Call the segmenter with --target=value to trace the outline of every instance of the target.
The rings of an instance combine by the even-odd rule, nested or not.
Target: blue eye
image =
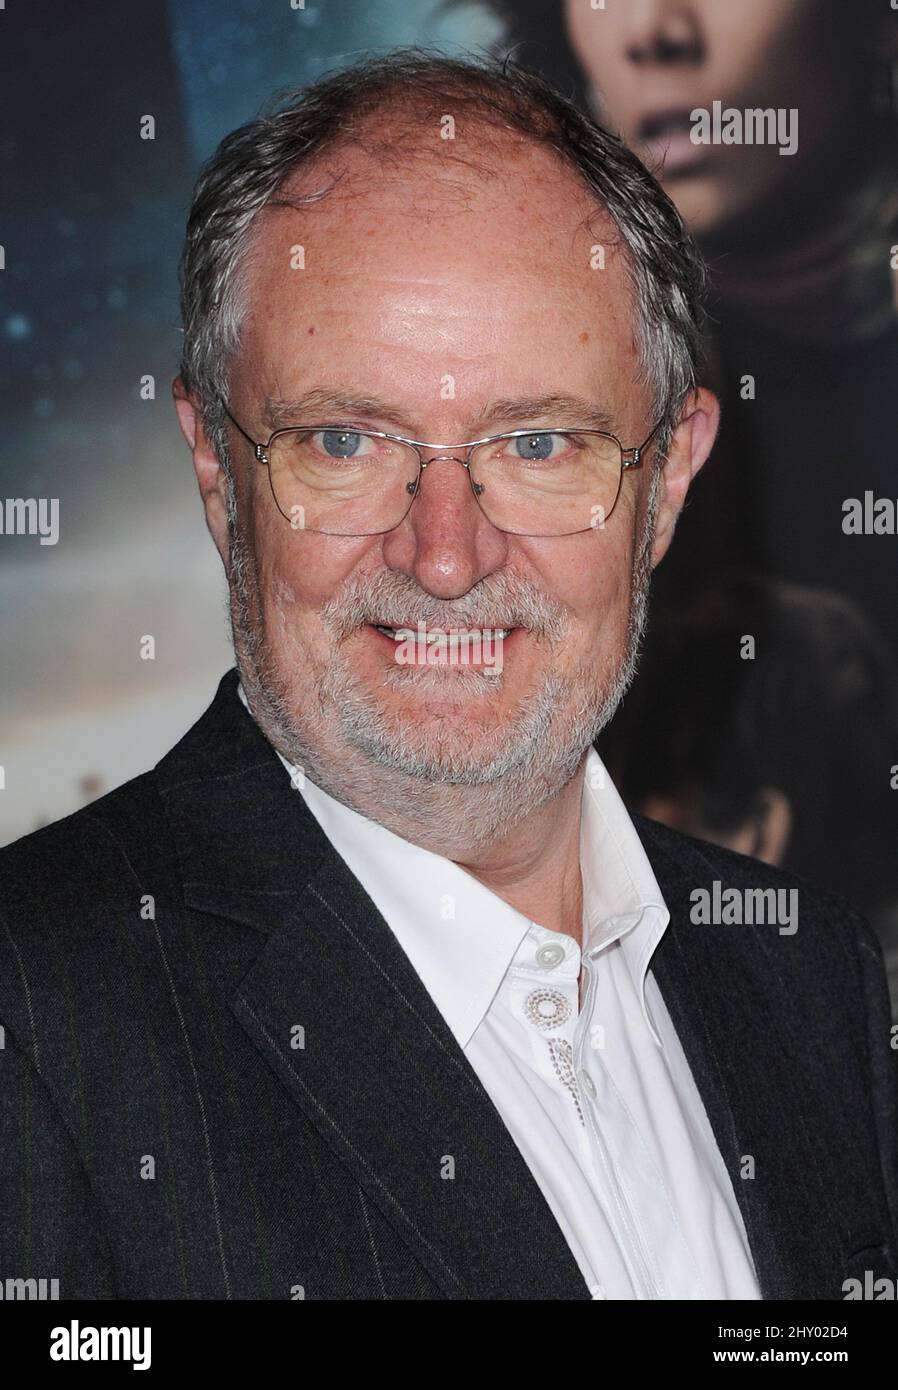
[[[554,443],[557,437],[554,433],[537,433],[519,437],[514,441],[520,458],[531,461],[543,461],[551,457]]]
[[[349,458],[354,457],[364,436],[357,432],[327,430],[321,432],[324,450],[332,457],[339,458]]]

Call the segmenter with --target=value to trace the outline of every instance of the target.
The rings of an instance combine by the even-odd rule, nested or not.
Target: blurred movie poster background
[[[690,832],[785,866],[853,899],[882,937],[898,1001],[898,12],[888,0],[434,0],[159,0],[139,5],[35,0],[0,15],[5,63],[0,151],[6,192],[0,295],[3,499],[45,499],[44,536],[14,532],[8,502],[0,559],[4,571],[1,843],[58,818],[152,765],[206,707],[230,658],[224,586],[169,395],[178,355],[177,261],[195,174],[220,139],[279,89],[300,85],[358,57],[412,42],[453,54],[513,53],[621,136],[656,171],[711,268],[708,380],[723,400],[722,432],[654,580],[652,616],[638,679],[599,746],[628,805]]]

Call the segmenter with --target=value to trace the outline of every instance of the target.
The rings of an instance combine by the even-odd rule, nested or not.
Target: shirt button
[[[564,948],[556,943],[544,943],[536,952],[536,962],[542,969],[553,969],[564,960],[565,954]]]
[[[585,1070],[580,1072],[579,1077],[581,1085],[586,1092],[592,1099],[596,1099],[597,1091],[595,1085],[591,1076]]]

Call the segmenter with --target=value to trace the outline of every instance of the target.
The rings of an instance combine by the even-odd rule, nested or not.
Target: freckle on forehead
[[[579,337],[579,341],[583,344],[589,343],[589,332],[585,330],[580,333]]]

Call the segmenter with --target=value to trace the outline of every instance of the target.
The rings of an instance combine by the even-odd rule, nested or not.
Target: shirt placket
[[[615,1073],[616,1045],[626,1038],[626,1013],[621,1011],[621,1002],[612,1003],[610,978],[608,949],[614,939],[585,951],[583,965],[587,985],[582,1014],[582,1027],[575,1044],[575,1066],[586,1105],[587,1126],[596,1154],[608,1160],[615,1179],[614,1191],[620,1195],[622,1228],[627,1240],[620,1247],[631,1265],[632,1276],[641,1298],[660,1299],[705,1298],[706,1294],[696,1260],[676,1216],[664,1178],[620,1092]],[[619,1032],[607,1039],[595,1020],[604,1014],[614,1017]],[[640,1003],[633,993],[629,1015],[637,1028]],[[652,1042],[648,1048],[652,1062],[658,1058]],[[597,1032],[601,1041],[589,1043]]]
[[[638,1299],[663,1298],[662,1282],[635,1211],[621,1167],[634,1152],[631,1119],[622,1108],[602,1057],[602,1025],[595,1020],[596,971],[600,963],[601,949],[592,949],[581,958],[580,948],[572,939],[542,931],[538,944],[526,941],[513,966],[514,984],[513,993],[518,1014],[527,1029],[536,1071],[555,1086],[563,1089],[575,1121],[568,1135],[581,1153],[584,1173],[595,1172],[601,1179],[595,1188]]]
[[[602,962],[602,948],[594,948],[584,953],[582,965],[585,983],[582,1005],[574,1042],[574,1068],[581,1095],[592,1164],[604,1177],[603,1189],[608,1196],[607,1216],[630,1274],[638,1299],[658,1299],[665,1296],[662,1279],[637,1214],[637,1204],[632,1198],[633,1185],[627,1174],[627,1164],[635,1159],[639,1146],[631,1117],[622,1107],[603,1057],[604,1041],[603,1025],[596,1020],[597,972]]]
[[[574,941],[544,940],[538,945],[528,939],[512,967],[512,1003],[529,1039],[530,1053],[536,1071],[548,1084],[562,1087],[579,1127],[586,1129],[574,1064],[574,1043],[578,1009],[578,977],[580,965],[579,949]]]

